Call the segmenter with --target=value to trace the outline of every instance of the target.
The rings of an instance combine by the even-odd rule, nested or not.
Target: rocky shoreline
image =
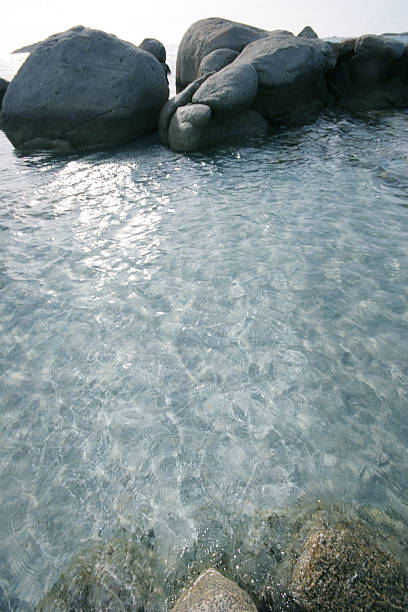
[[[282,510],[242,513],[232,517],[223,516],[217,509],[206,507],[195,520],[198,531],[196,542],[178,551],[168,551],[151,530],[148,534],[121,536],[88,548],[75,557],[37,607],[38,612],[78,610],[142,610],[146,612],[206,612],[227,610],[243,612],[289,610],[325,610],[329,611],[398,610],[408,609],[408,583],[407,568],[408,550],[407,525],[402,518],[369,506],[338,506],[329,502],[300,500],[295,506]]]
[[[284,30],[269,31],[219,18],[207,18],[194,23],[183,36],[178,51],[176,74],[177,95],[168,101],[166,52],[161,42],[148,38],[138,47],[104,32],[79,26],[23,48],[31,53],[10,84],[0,81],[0,96],[3,100],[1,113],[2,129],[15,147],[23,151],[44,150],[75,152],[121,144],[158,129],[160,141],[175,151],[188,152],[223,143],[229,138],[258,136],[271,129],[311,122],[326,108],[339,108],[354,112],[408,108],[408,44],[384,35],[365,35],[337,43],[321,40],[309,25],[296,36]]]

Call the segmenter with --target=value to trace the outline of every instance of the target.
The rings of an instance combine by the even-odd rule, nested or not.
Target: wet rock
[[[248,137],[260,136],[268,132],[269,126],[267,121],[256,111],[250,110],[224,117],[212,117],[210,107],[202,104],[192,104],[179,108],[171,121],[168,133],[168,142],[171,149],[175,151],[188,152],[206,148],[237,139],[242,139]]]
[[[165,599],[162,588],[161,567],[157,556],[154,551],[140,543],[130,542],[124,539],[117,538],[84,551],[73,560],[38,606],[37,612],[65,612],[76,610],[95,612],[102,610],[115,612],[119,610],[126,611],[143,610],[147,612],[156,612],[163,609]]]
[[[199,148],[205,129],[211,118],[211,110],[209,106],[202,104],[188,104],[188,105],[178,108],[171,120],[168,133],[168,142],[173,151],[192,151]]]
[[[226,578],[214,569],[210,568],[200,575],[191,587],[181,595],[171,612],[220,612],[224,611],[235,612],[256,612],[256,608],[248,594],[232,581]]]
[[[305,543],[304,549],[295,566],[289,587],[289,591],[295,602],[307,610],[347,610],[351,611],[408,609],[408,583],[407,578],[396,558],[380,549],[374,542],[368,531],[361,526],[344,523],[339,523],[332,527],[322,526],[312,529]]]
[[[32,52],[11,82],[3,101],[2,115],[4,131],[15,147],[25,150],[47,147],[47,142],[66,141],[66,147],[75,150],[90,149],[125,142],[156,128],[160,112],[168,97],[168,84],[162,65],[154,55],[104,32],[79,26],[66,32],[53,36],[39,44]]]
[[[240,53],[248,43],[268,35],[268,31],[216,17],[200,20],[191,25],[184,35],[180,43],[177,56],[176,85],[178,92],[182,90],[190,83],[197,78],[200,65],[203,59],[215,50],[228,49]]]
[[[221,48],[214,51],[205,56],[201,62],[198,69],[198,78],[221,70],[233,61],[239,54],[238,52],[231,49],[225,49]]]
[[[189,85],[181,92],[174,97],[167,101],[162,110],[159,117],[159,137],[162,144],[168,145],[168,132],[171,120],[173,116],[179,107],[184,106],[191,103],[193,96],[205,79],[198,79]]]
[[[336,67],[328,74],[328,84],[336,103],[342,107],[354,111],[360,111],[393,108],[404,108],[408,106],[408,45],[400,41],[381,36],[366,35],[355,39],[348,39],[338,44],[338,61]]]

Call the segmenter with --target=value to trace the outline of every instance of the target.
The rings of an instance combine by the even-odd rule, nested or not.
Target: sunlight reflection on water
[[[406,439],[405,417],[408,383],[405,343],[408,321],[406,184],[402,170],[407,161],[406,113],[360,118],[325,116],[315,124],[274,135],[267,139],[190,156],[177,155],[160,147],[154,137],[107,152],[65,158],[42,155],[27,158],[12,153],[4,144],[3,186],[10,193],[1,209],[0,312],[2,377],[0,423],[0,531],[2,535],[3,588],[32,606],[75,551],[98,538],[152,527],[171,549],[195,538],[200,510],[209,503],[229,513],[282,506],[301,496],[336,498],[393,507],[407,518]]]

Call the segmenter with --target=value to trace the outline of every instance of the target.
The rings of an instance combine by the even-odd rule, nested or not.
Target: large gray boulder
[[[197,78],[200,65],[203,59],[213,51],[221,49],[228,49],[240,53],[245,46],[251,42],[267,36],[269,32],[258,28],[215,17],[197,21],[188,28],[180,43],[177,56],[176,85],[177,91],[180,91]]]
[[[267,36],[246,46],[234,63],[251,64],[256,69],[259,81],[258,92],[253,107],[273,125],[286,125],[301,124],[316,118],[327,103],[328,93],[325,77],[326,73],[336,65],[335,49],[330,43],[317,39],[297,37],[286,31],[273,31]]]
[[[3,99],[8,87],[9,83],[8,81],[2,78],[0,78],[0,109],[1,111],[2,103]]]
[[[226,578],[215,569],[210,568],[201,574],[190,588],[183,593],[171,611],[172,612],[256,612],[257,609],[254,604],[249,595],[234,582]]]
[[[365,35],[358,38],[344,40],[338,46],[338,61],[334,70],[329,73],[328,82],[330,90],[334,97],[334,101],[340,106],[349,110],[358,111],[392,108],[404,108],[408,106],[408,45],[401,41],[383,36]]]
[[[168,97],[168,86],[165,71],[161,63],[153,54],[104,32],[79,26],[65,32],[46,39],[34,49],[11,82],[3,101],[2,114],[2,127],[14,146],[23,150],[41,148],[68,150],[89,149],[126,142],[156,128],[160,112]]]
[[[248,110],[256,89],[257,78],[255,70],[250,66],[246,66],[243,71],[240,66],[237,71],[234,67],[230,74],[215,73],[216,85],[202,89],[202,85],[211,82],[210,77],[207,81],[203,77],[192,82],[184,90],[168,101],[162,110],[159,120],[159,137],[161,142],[175,151],[182,152],[188,152],[207,147],[236,138],[243,138],[249,136],[258,136],[264,134],[268,131],[268,122],[258,113],[252,110]],[[236,88],[231,87],[237,74],[244,76],[248,73],[242,82],[248,84],[248,91],[242,85],[239,80]],[[200,96],[195,96],[199,90]]]

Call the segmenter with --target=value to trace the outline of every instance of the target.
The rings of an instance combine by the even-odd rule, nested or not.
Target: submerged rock
[[[358,38],[345,40],[338,44],[338,61],[335,68],[328,74],[328,84],[336,104],[351,111],[360,111],[393,108],[404,108],[408,106],[408,45],[400,41],[382,36],[366,35]]]
[[[253,603],[249,595],[234,582],[226,578],[215,569],[211,568],[200,575],[189,589],[183,592],[176,604],[170,612],[221,612],[225,611],[234,612],[256,612],[257,609]]]
[[[395,610],[408,608],[408,581],[397,559],[392,555],[381,550],[374,542],[368,531],[360,525],[355,525],[344,522],[330,527],[322,526],[312,529],[305,542],[304,549],[295,566],[289,587],[289,591],[294,600],[306,610],[325,610],[329,611],[347,610],[352,611],[375,610]]]
[[[138,543],[116,538],[106,543],[96,545],[78,555],[62,573],[53,587],[38,605],[37,612],[49,612],[53,611],[66,612],[76,610],[95,612],[102,610],[115,612],[119,610],[131,612],[138,610],[154,612],[162,608],[164,597],[160,579],[161,573],[159,560],[154,551]]]
[[[339,506],[319,501],[300,501],[292,507],[280,510],[230,514],[212,506],[204,506],[192,516],[196,538],[181,550],[171,549],[153,535],[139,537],[138,541],[119,538],[95,545],[77,556],[62,573],[53,587],[40,603],[37,610],[43,612],[118,610],[146,612],[228,610],[299,610],[348,611],[408,609],[408,584],[406,570],[408,557],[407,524],[399,515],[368,506]]]
[[[60,34],[55,35],[37,45],[11,82],[3,101],[3,129],[15,147],[25,150],[40,148],[82,150],[123,143],[156,128],[160,112],[168,97],[168,87],[166,75],[161,63],[153,54],[101,31],[79,26]]]

